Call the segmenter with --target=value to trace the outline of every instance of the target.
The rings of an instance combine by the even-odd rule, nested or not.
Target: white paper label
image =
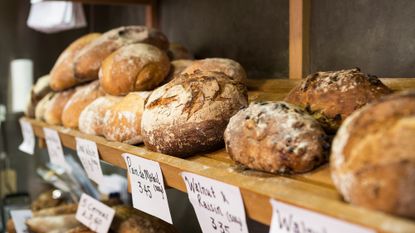
[[[245,214],[244,206],[239,188],[228,184],[190,173],[184,172],[183,171],[182,176],[187,189],[189,199],[193,206],[197,216],[201,228],[204,233],[247,233],[248,231]]]
[[[290,205],[271,199],[270,201],[273,209],[272,222],[271,221],[270,233],[291,233],[302,232],[325,233],[375,233],[375,231],[367,228],[346,222],[327,216],[314,212]]]
[[[47,128],[43,128],[44,133],[47,146],[47,148],[51,164],[52,163],[61,166],[68,169],[69,167],[66,162],[63,151],[61,142],[59,136],[59,134],[55,130]]]
[[[31,232],[29,231],[25,222],[32,217],[32,211],[27,209],[23,210],[14,210],[10,211],[11,216],[13,220],[15,228],[17,233],[27,233]]]
[[[171,216],[164,184],[163,176],[160,168],[159,163],[126,153],[124,153],[123,156],[125,160],[130,180],[133,204],[134,208],[138,209],[149,214],[159,218],[171,224],[172,224],[172,220]]]
[[[76,138],[76,145],[78,157],[79,157],[84,168],[89,178],[99,184],[103,181],[103,175],[101,167],[100,162],[97,146],[95,142],[89,140],[78,138]]]
[[[19,150],[32,155],[34,154],[35,144],[35,138],[34,134],[33,129],[30,123],[22,119],[20,119],[19,122],[20,122],[23,138],[23,142],[20,144],[19,149]]]
[[[91,197],[86,194],[82,194],[81,197],[76,214],[76,219],[83,224],[89,228],[93,231],[100,233],[107,233],[109,229],[113,219],[115,212],[115,210],[110,207]]]

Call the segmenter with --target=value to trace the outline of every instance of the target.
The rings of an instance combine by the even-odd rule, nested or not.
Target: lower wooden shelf
[[[185,185],[179,173],[185,171],[190,172],[224,182],[239,187],[244,201],[247,215],[258,222],[269,225],[271,221],[272,209],[269,200],[272,198],[293,205],[355,224],[362,225],[380,232],[386,232],[411,233],[415,232],[415,222],[379,212],[350,205],[342,200],[332,183],[328,166],[324,165],[315,171],[300,175],[286,176],[281,176],[255,171],[242,169],[234,163],[224,149],[215,152],[193,156],[185,159],[178,158],[154,152],[147,150],[143,145],[133,146],[117,142],[110,142],[102,137],[87,135],[75,130],[49,125],[41,121],[25,118],[32,126],[37,137],[44,139],[43,127],[55,129],[59,133],[63,146],[76,150],[75,137],[84,138],[96,142],[102,160],[120,168],[127,169],[121,154],[128,153],[158,162],[161,167],[164,177],[167,186],[186,192]],[[250,88],[259,87],[254,91],[250,92],[250,100],[278,100],[283,98],[289,89],[281,89],[277,92],[269,92],[265,89],[260,88],[260,82],[250,83]],[[400,83],[392,80],[383,80],[388,86],[390,82],[394,85],[393,89],[407,89],[415,86],[415,82],[409,79],[407,84],[403,78]],[[269,85],[276,85],[280,82],[290,86],[297,81],[275,80]]]

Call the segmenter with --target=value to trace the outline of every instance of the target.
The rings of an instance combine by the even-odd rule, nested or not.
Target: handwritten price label
[[[35,138],[34,134],[33,129],[30,123],[22,119],[19,120],[21,126],[23,141],[19,147],[19,150],[32,155],[34,154],[35,144]]]
[[[32,218],[32,211],[30,210],[27,209],[23,210],[12,210],[10,213],[13,220],[14,225],[17,233],[29,233],[29,231],[26,224],[25,223],[28,219]]]
[[[172,224],[172,220],[171,216],[164,184],[163,176],[159,164],[156,162],[125,153],[123,156],[125,160],[130,181],[133,203],[134,208],[138,209],[161,219],[171,224]]]
[[[327,216],[287,204],[271,199],[270,201],[273,209],[272,222],[271,221],[270,233],[288,233],[303,232],[326,233],[376,233],[373,230],[346,222]]]
[[[107,233],[109,229],[113,219],[115,212],[115,210],[111,208],[91,197],[86,194],[82,194],[78,207],[76,214],[76,219],[83,224],[89,228],[93,231],[100,233]]]
[[[63,151],[62,146],[59,135],[55,130],[47,128],[43,128],[44,133],[47,146],[47,148],[51,164],[52,163],[61,166],[67,169],[71,169],[70,168],[66,162]]]
[[[204,233],[248,233],[245,214],[244,206],[239,188],[214,180],[191,173],[183,172],[182,177],[186,186],[190,202],[192,203],[200,225]]]
[[[101,184],[103,180],[103,175],[100,163],[98,151],[97,146],[95,142],[84,139],[78,138],[76,138],[76,145],[78,157],[79,157],[84,168],[89,178],[96,182],[97,184]]]

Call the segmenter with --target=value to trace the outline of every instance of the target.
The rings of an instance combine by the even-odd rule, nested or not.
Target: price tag
[[[17,233],[29,233],[29,231],[26,224],[25,223],[28,219],[32,218],[32,211],[27,209],[23,210],[14,210],[10,211],[11,216],[13,220],[14,225]]]
[[[272,222],[271,221],[270,233],[287,233],[304,232],[327,233],[375,233],[375,231],[367,228],[346,222],[327,216],[287,204],[271,199],[270,201],[273,209]]]
[[[156,162],[125,153],[123,155],[126,163],[131,187],[133,207],[140,210],[157,217],[171,224],[172,224],[172,220],[168,203],[167,195],[165,190],[163,176],[159,164]]]
[[[34,134],[33,129],[30,123],[22,119],[20,119],[19,122],[20,122],[23,138],[23,142],[20,144],[19,149],[20,150],[24,152],[32,155],[34,154],[35,144],[35,138]]]
[[[51,163],[62,166],[63,167],[67,169],[69,168],[69,167],[66,162],[63,151],[61,142],[59,136],[59,134],[55,130],[47,128],[43,128],[44,133],[47,146],[47,148]]]
[[[186,186],[190,202],[191,202],[193,206],[203,233],[248,233],[245,214],[244,206],[239,188],[221,182],[197,175],[191,173],[183,172],[182,177]]]
[[[95,142],[84,139],[78,138],[76,138],[76,145],[78,157],[79,157],[84,168],[89,178],[96,182],[97,184],[101,184],[103,180],[103,175],[101,167],[100,162],[97,146]]]
[[[100,233],[107,233],[109,229],[115,214],[115,210],[111,208],[97,200],[91,197],[86,194],[82,194],[81,197],[76,214],[76,219],[83,224],[89,228],[93,231]]]

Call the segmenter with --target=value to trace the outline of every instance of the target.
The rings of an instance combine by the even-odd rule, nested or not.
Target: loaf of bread
[[[249,107],[240,111],[232,117],[225,131],[224,136],[226,148],[232,159],[237,162],[249,168],[274,173],[301,173],[309,171],[326,161],[329,147],[326,134],[317,121],[307,113],[301,109],[285,102],[252,102]]]
[[[237,82],[246,83],[247,79],[246,73],[242,66],[237,62],[233,60],[229,59],[221,58],[210,58],[194,61],[192,64],[182,71],[183,74],[187,74],[191,75],[197,71],[202,71],[217,72],[222,73]]]
[[[29,117],[34,118],[35,116],[35,110],[37,105],[39,101],[49,93],[52,91],[49,85],[50,80],[50,76],[49,75],[45,75],[45,76],[40,77],[32,88],[30,94],[30,95],[25,113],[26,116]]]
[[[152,90],[156,87],[167,77],[170,67],[170,62],[165,52],[152,45],[142,43],[138,43],[125,46],[119,49],[106,58],[103,62],[99,73],[101,86],[105,92],[111,95],[126,95],[130,92],[137,91],[145,91]]]
[[[230,118],[233,115],[241,109],[247,106],[247,90],[245,85],[230,78],[223,73],[196,71],[190,75],[186,74],[182,74],[166,84],[153,91],[147,100],[142,119],[142,135],[146,147],[152,150],[175,156],[184,157],[200,152],[210,151],[223,146],[223,133]]]
[[[14,222],[11,218],[9,219],[8,220],[6,224],[6,229],[7,233],[16,233],[16,229],[14,223]]]
[[[148,96],[150,92],[132,92],[124,97],[119,101],[107,109],[103,121],[103,128],[102,132],[104,136],[107,140],[121,142],[129,144],[135,144],[142,143],[141,130],[141,121],[142,115],[144,108],[144,101]]]
[[[75,217],[75,214],[68,214],[66,215],[61,215],[41,217],[34,217],[27,220],[26,223],[30,232],[37,233],[48,233],[52,232],[52,233],[56,232],[60,233],[61,232],[65,232],[76,227],[81,226],[81,223],[78,222]]]
[[[98,33],[92,33],[84,36],[78,39],[67,47],[62,53],[57,60],[55,64],[50,73],[51,80],[50,81],[50,87],[55,91],[61,91],[73,87],[81,82],[75,78],[74,67],[74,60],[75,56],[79,53],[79,51],[94,40],[98,38],[101,35]]]
[[[88,228],[84,226],[79,226],[74,228],[73,228],[65,232],[66,233],[95,233],[95,231],[93,231]]]
[[[123,97],[105,95],[100,97],[96,99],[87,106],[82,111],[79,117],[79,130],[84,133],[92,135],[99,135],[99,136],[103,135],[104,119],[106,113],[108,109],[116,103],[120,101]]]
[[[65,106],[62,115],[62,122],[63,126],[70,128],[78,128],[79,117],[83,109],[87,106],[93,101],[99,97],[105,94],[100,87],[98,79],[95,81],[82,86],[78,86],[75,91],[75,92],[69,100]]]
[[[74,62],[75,77],[81,81],[92,80],[98,79],[98,74],[102,61],[112,53],[122,47],[130,44],[139,43],[145,43],[153,45],[163,50],[168,50],[168,41],[165,35],[155,29],[150,29],[144,26],[128,26],[126,27],[122,27],[111,30],[105,33],[91,43],[84,47],[74,58]]]
[[[62,113],[64,108],[66,104],[75,92],[74,88],[66,91],[56,93],[50,100],[48,105],[46,107],[44,114],[44,119],[46,123],[54,125],[61,125],[62,123]]]
[[[163,83],[166,83],[170,81],[180,74],[181,74],[182,71],[188,67],[193,63],[193,60],[175,60],[171,62],[170,69],[169,73],[166,79],[165,79]]]
[[[191,54],[187,48],[182,45],[178,43],[170,43],[169,47],[168,52],[167,52],[170,59],[170,60],[174,61],[175,60],[191,60],[193,59],[193,55]]]
[[[314,73],[305,78],[301,83],[291,90],[285,100],[290,103],[303,107],[321,123],[328,132],[335,132],[338,128],[344,119],[354,111],[360,108],[366,104],[384,95],[393,92],[381,82],[377,77],[363,73],[357,68],[355,69]]]
[[[332,176],[334,183],[343,196],[345,200],[353,204],[382,211],[401,216],[415,219],[415,140],[415,91],[395,94],[386,97],[357,111],[347,118],[340,128],[335,137],[332,145],[330,163]]]
[[[51,216],[69,214],[75,214],[77,210],[78,206],[77,204],[63,204],[65,205],[61,205],[54,207],[47,208],[37,211],[33,212],[33,217],[40,217]]]
[[[52,92],[50,92],[39,101],[36,106],[35,113],[35,119],[43,121],[45,120],[44,115],[45,117],[46,108],[47,110],[49,106],[51,102],[51,101],[56,93]]]

